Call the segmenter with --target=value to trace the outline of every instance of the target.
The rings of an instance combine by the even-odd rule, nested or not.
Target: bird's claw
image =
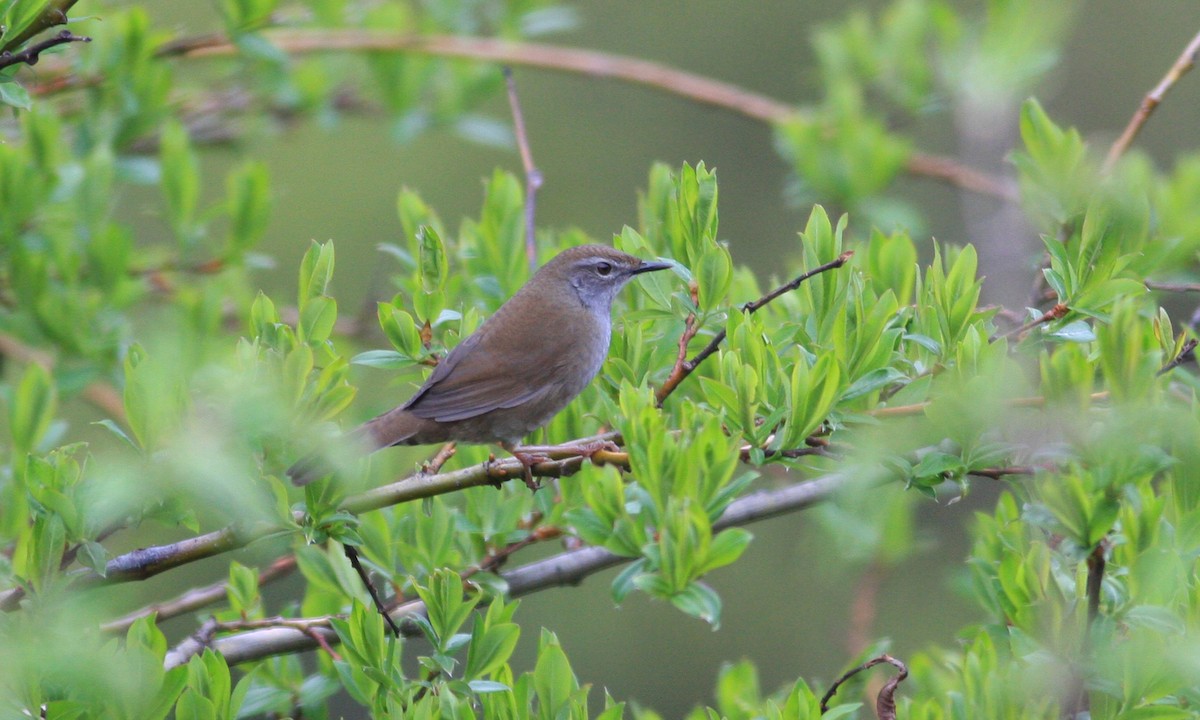
[[[512,454],[522,464],[524,482],[531,492],[535,492],[540,489],[541,485],[533,476],[532,471],[532,467],[543,462],[547,462],[551,459],[544,455],[513,451]]]

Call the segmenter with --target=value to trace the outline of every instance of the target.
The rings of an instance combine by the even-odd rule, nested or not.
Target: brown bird
[[[565,250],[545,264],[515,295],[439,363],[431,375],[406,403],[371,420],[350,433],[350,439],[371,452],[392,445],[417,445],[458,441],[499,444],[520,460],[526,469],[526,481],[533,485],[528,469],[543,457],[523,452],[515,445],[531,432],[545,425],[587,386],[598,373],[607,354],[611,337],[611,307],[616,294],[637,274],[670,268],[668,263],[648,262],[605,246],[587,245]],[[330,472],[326,463],[311,455],[287,470],[294,484],[304,485]]]

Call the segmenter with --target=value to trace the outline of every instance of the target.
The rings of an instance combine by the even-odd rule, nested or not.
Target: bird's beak
[[[637,267],[629,271],[630,276],[644,273],[668,269],[672,267],[671,263],[659,262],[645,262]]]

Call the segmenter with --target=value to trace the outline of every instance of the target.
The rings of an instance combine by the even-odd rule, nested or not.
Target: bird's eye
[[[613,267],[610,263],[606,262],[601,262],[596,265],[596,272],[601,276],[608,276],[612,273]]]

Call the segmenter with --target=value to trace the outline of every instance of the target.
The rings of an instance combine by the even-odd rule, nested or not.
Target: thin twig
[[[0,47],[0,52],[10,52],[23,45],[37,35],[55,26],[67,24],[68,18],[67,13],[78,0],[50,0],[43,9],[39,17],[21,32],[10,37],[3,38],[3,43]]]
[[[857,656],[865,652],[869,646],[873,628],[877,614],[880,589],[887,574],[887,567],[881,559],[875,558],[864,567],[854,586],[849,614],[849,626],[846,638],[846,649],[851,656]]]
[[[560,527],[549,526],[533,529],[526,538],[509,544],[490,553],[475,566],[464,571],[460,576],[465,580],[480,572],[495,572],[507,562],[514,554],[523,549],[539,542],[558,538],[563,536],[563,531]]]
[[[395,637],[399,638],[401,633],[399,628],[388,613],[384,605],[360,560],[357,550],[352,544],[342,543],[345,554],[354,569],[359,576],[366,588],[378,612],[382,615],[392,631]]]
[[[1192,39],[1162,79],[1143,99],[1138,109],[1133,115],[1122,133],[1110,148],[1102,169],[1107,174],[1132,144],[1134,140],[1153,112],[1180,78],[1194,67],[1197,56],[1200,52],[1200,32]]]
[[[24,64],[31,66],[36,65],[40,58],[41,53],[54,47],[75,42],[91,43],[91,38],[87,37],[77,36],[69,31],[64,30],[55,36],[33,44],[23,50],[14,53],[6,51],[0,52],[0,70],[13,65]]]
[[[1019,326],[1000,333],[995,334],[989,338],[989,343],[995,342],[1001,339],[1016,335],[1023,335],[1034,328],[1039,326],[1062,318],[1070,311],[1069,307],[1060,303],[1038,317]]]
[[[689,313],[685,321],[685,326],[678,342],[678,350],[675,363],[667,379],[655,392],[656,406],[661,408],[666,398],[687,374],[685,367],[687,363],[687,352],[690,341],[694,338],[699,329],[695,313]]]
[[[1106,568],[1105,554],[1106,550],[1106,542],[1101,540],[1089,555],[1087,559],[1087,565],[1088,571],[1086,587],[1087,599],[1088,621],[1089,628],[1096,621],[1099,616],[1103,580]]]
[[[1005,467],[983,468],[967,471],[968,475],[998,480],[1008,476],[1030,476],[1035,474],[1039,468],[1032,466],[1003,466]]]
[[[881,720],[896,720],[894,694],[900,682],[907,678],[908,672],[906,665],[901,661],[886,654],[873,659],[843,674],[830,688],[821,699],[820,708],[822,715],[829,710],[828,704],[842,684],[858,673],[882,663],[889,663],[900,671],[884,687],[880,692],[876,704],[877,717]]]
[[[726,337],[726,330],[723,328],[713,337],[707,345],[688,361],[676,364],[656,395],[659,406],[675,390],[677,386],[693,372],[700,364],[717,350]],[[814,276],[843,266],[853,256],[853,251],[846,251],[834,260],[819,266],[798,276],[789,282],[776,288],[765,295],[741,307],[742,313],[751,314],[781,296],[796,289],[805,281]]]
[[[1200,292],[1200,283],[1180,283],[1160,282],[1147,280],[1143,283],[1147,289],[1169,292],[1193,293]]]
[[[106,633],[124,633],[138,619],[153,615],[156,623],[194,611],[227,598],[229,582],[223,580],[206,586],[191,589],[170,600],[152,604],[132,612],[118,619],[102,624],[100,630]],[[289,555],[278,559],[258,575],[258,583],[260,587],[274,581],[285,577],[296,569],[296,556]]]
[[[1187,341],[1183,346],[1177,356],[1167,363],[1156,373],[1156,377],[1160,377],[1176,367],[1195,358],[1194,352],[1199,341],[1194,338]]]
[[[1019,198],[1015,180],[1001,179],[971,168],[952,158],[915,152],[910,155],[906,169],[908,173],[942,181],[962,189],[993,197],[1010,202],[1016,202]]]
[[[537,252],[535,231],[536,195],[543,182],[543,176],[534,163],[512,70],[506,66],[503,71],[506,82],[508,97],[513,118],[514,130],[526,180],[525,217],[526,224],[525,245],[527,259],[531,272],[537,268]]]
[[[1104,574],[1106,569],[1106,558],[1107,542],[1102,538],[1096,545],[1086,559],[1087,573],[1086,583],[1087,623],[1083,630],[1082,653],[1085,655],[1091,652],[1093,628],[1099,616]],[[1086,714],[1090,707],[1090,698],[1078,665],[1073,663],[1069,683],[1067,714],[1071,717],[1078,717],[1082,713]]]
[[[456,454],[457,448],[455,441],[451,441],[444,444],[434,455],[431,459],[422,465],[420,473],[427,475],[434,475],[440,472],[445,463]]]
[[[924,401],[907,405],[875,408],[865,411],[864,414],[877,418],[913,416],[923,414],[933,401]],[[1010,407],[1020,408],[1029,407],[1041,407],[1045,405],[1046,399],[1043,395],[1010,399],[1005,404]],[[1099,391],[1089,395],[1090,400],[1107,400],[1111,394],[1107,391]]]

